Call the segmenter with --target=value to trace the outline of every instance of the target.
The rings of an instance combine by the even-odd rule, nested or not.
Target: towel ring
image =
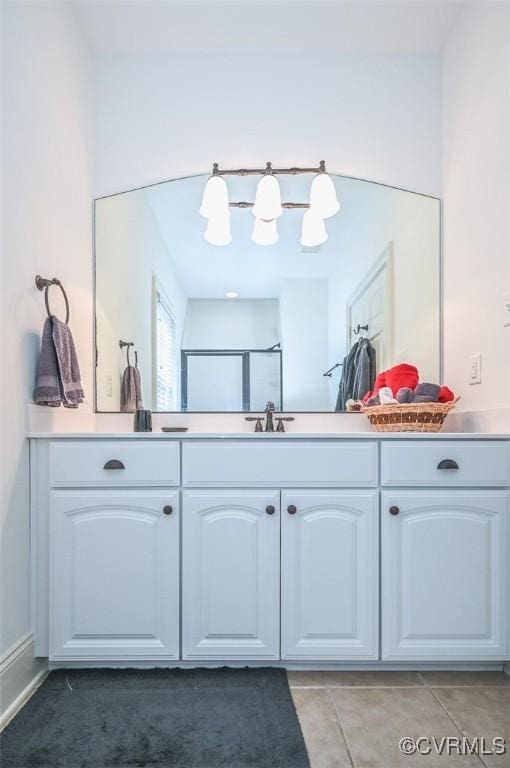
[[[65,302],[66,308],[66,318],[65,323],[68,324],[70,315],[69,304],[68,298],[63,286],[59,279],[55,278],[50,279],[44,278],[39,275],[37,275],[35,279],[35,284],[39,291],[45,291],[45,304],[48,317],[52,316],[49,304],[49,299],[48,295],[50,286],[55,285],[61,289]]]
[[[129,352],[130,347],[131,347],[135,346],[133,342],[127,342],[120,339],[119,340],[119,346],[121,350],[125,347],[126,347],[127,359],[127,363],[128,367],[131,367]],[[136,351],[135,350],[136,362],[136,366],[138,361],[138,360]]]

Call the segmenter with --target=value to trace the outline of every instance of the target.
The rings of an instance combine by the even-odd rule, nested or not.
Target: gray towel
[[[439,385],[425,382],[418,385],[414,391],[414,403],[438,402],[440,390]]]
[[[339,389],[335,411],[344,411],[348,399],[359,400],[369,391],[373,389],[376,373],[376,351],[368,339],[364,338],[355,343],[343,361],[342,376],[339,385]]]
[[[121,391],[121,412],[128,413],[132,413],[138,409],[143,409],[141,390],[141,376],[138,368],[128,365],[124,371],[122,380]]]
[[[35,404],[57,407],[62,403],[64,407],[75,408],[84,401],[84,393],[81,383],[79,366],[74,342],[69,326],[53,316],[47,318],[44,324],[34,396]]]
[[[401,387],[398,391],[396,397],[397,401],[401,404],[412,403],[413,399],[414,393],[412,389],[408,387]]]

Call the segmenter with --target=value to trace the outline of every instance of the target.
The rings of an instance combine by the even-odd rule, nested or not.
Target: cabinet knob
[[[444,459],[439,462],[437,466],[437,469],[442,470],[458,470],[459,466],[456,461],[449,459]]]
[[[166,505],[163,507],[163,511],[165,515],[169,515],[172,514],[173,510],[172,506],[170,505]]]
[[[400,510],[398,506],[391,506],[389,509],[390,514],[395,516],[399,514]]]
[[[275,508],[273,505],[270,505],[266,506],[266,513],[269,515],[273,515],[275,512]]]
[[[116,459],[112,459],[107,461],[104,465],[103,469],[108,470],[121,470],[125,469],[125,466],[122,461]]]
[[[297,510],[297,508],[296,506],[291,504],[287,508],[288,513],[292,515],[296,514]]]

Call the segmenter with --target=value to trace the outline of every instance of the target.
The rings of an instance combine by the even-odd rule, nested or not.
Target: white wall
[[[510,290],[510,4],[501,2],[481,2],[466,5],[446,46],[443,65],[443,126],[445,293],[444,343],[445,381],[462,396],[462,410],[510,407],[510,327],[503,328],[503,293]],[[469,355],[482,353],[482,385],[469,385]]]
[[[283,281],[280,299],[281,337],[283,353],[283,403],[285,410],[328,410],[328,379],[322,375],[329,368],[328,359],[328,281],[324,279],[289,279]]]
[[[95,113],[94,190],[96,195],[116,192],[158,180],[207,171],[216,160],[224,167],[258,166],[268,160],[281,165],[313,165],[324,158],[331,170],[433,194],[440,194],[440,72],[438,54],[392,54],[292,52],[280,53],[269,50],[262,53],[237,52],[176,54],[100,55],[95,58]]]
[[[153,278],[155,277],[174,313],[176,349],[174,367],[177,374],[177,402],[180,402],[180,382],[178,374],[180,367],[180,349],[187,299],[167,247],[145,193],[141,191],[129,195],[113,196],[96,202],[95,224],[96,230],[96,292],[98,365],[97,372],[97,406],[100,411],[118,411],[120,407],[120,392],[121,378],[127,363],[126,349],[120,350],[119,339],[133,342],[138,354],[138,365],[141,373],[143,402],[145,407],[155,409],[157,404],[153,402],[155,365],[153,343]],[[130,349],[130,362],[135,365],[134,351]]]
[[[45,316],[44,299],[34,286],[35,274],[60,277],[67,291],[71,306],[71,323],[79,354],[85,393],[90,398],[92,390],[92,306],[91,215],[88,152],[88,58],[67,6],[61,3],[17,3],[2,3],[2,243],[1,304],[2,396],[1,423],[2,450],[1,571],[1,630],[0,653],[12,647],[30,630],[29,567],[29,506],[28,449],[24,435],[27,402],[31,400],[40,335]],[[62,307],[55,289],[51,293],[52,307],[58,314]]]
[[[189,350],[196,349],[266,349],[280,341],[278,299],[200,299],[192,298],[188,302],[182,347]]]

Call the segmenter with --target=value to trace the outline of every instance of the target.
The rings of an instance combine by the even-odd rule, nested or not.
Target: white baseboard
[[[23,706],[37,688],[43,681],[48,673],[47,659],[34,658],[34,639],[32,633],[27,633],[0,657],[0,689],[1,693],[0,708],[0,731],[4,728]]]

